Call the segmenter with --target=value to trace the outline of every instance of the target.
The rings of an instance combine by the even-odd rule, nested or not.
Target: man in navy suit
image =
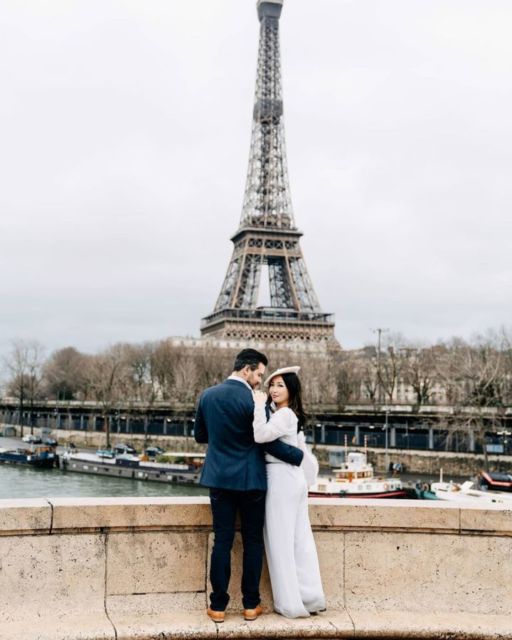
[[[263,555],[263,532],[265,501],[265,494],[267,487],[264,455],[265,451],[286,462],[299,466],[303,456],[302,450],[277,440],[263,445],[256,444],[253,435],[254,402],[253,392],[261,383],[268,362],[265,355],[253,349],[245,349],[236,356],[232,375],[221,384],[206,389],[200,397],[196,414],[194,431],[196,442],[209,444],[201,477],[201,484],[210,488],[210,497],[213,520],[214,542],[211,558],[210,578],[212,589],[207,615],[215,622],[223,622],[225,610],[229,600],[228,588],[231,570],[231,552],[235,531],[235,522],[237,511],[240,515],[243,552],[242,594],[245,620],[255,620],[261,613],[259,587]]]

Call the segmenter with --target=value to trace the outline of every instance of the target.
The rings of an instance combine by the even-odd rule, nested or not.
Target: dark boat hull
[[[53,454],[46,456],[41,456],[34,454],[22,454],[14,452],[5,452],[0,454],[0,463],[7,464],[11,464],[29,466],[34,468],[49,469],[53,468],[55,465],[55,457]]]
[[[390,498],[395,499],[405,499],[410,497],[406,490],[400,490],[384,492],[366,493],[339,493],[335,494],[331,493],[315,492],[308,492],[309,497],[335,498],[358,499],[386,499]]]
[[[497,472],[481,472],[479,480],[479,486],[484,489],[490,489],[495,491],[512,492],[512,477],[510,474]]]
[[[175,484],[198,484],[200,477],[200,470],[188,471],[177,469],[166,469],[162,468],[158,469],[141,466],[137,466],[133,467],[128,465],[114,464],[99,460],[84,460],[73,458],[67,459],[61,456],[60,463],[60,468],[66,471],[105,476],[116,478],[122,478],[143,481],[157,482]]]

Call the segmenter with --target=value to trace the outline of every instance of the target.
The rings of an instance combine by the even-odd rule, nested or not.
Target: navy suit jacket
[[[261,445],[255,443],[253,434],[254,401],[252,393],[246,385],[235,380],[229,379],[220,384],[206,389],[200,397],[196,413],[194,432],[197,443],[208,443],[207,453],[200,480],[201,484],[208,487],[242,491],[257,490],[266,490],[267,486],[264,455],[265,451],[286,462],[299,466],[302,460],[303,453],[299,448],[288,445],[278,440]]]

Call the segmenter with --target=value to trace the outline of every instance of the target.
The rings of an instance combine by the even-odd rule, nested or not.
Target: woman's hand
[[[267,400],[267,394],[264,392],[257,390],[255,391],[254,392],[254,396],[255,404],[262,406],[263,405],[264,406]]]

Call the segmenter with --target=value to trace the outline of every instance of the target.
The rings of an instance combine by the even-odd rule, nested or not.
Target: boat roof
[[[164,451],[161,455],[168,456],[182,457],[189,458],[203,458],[207,455],[204,453],[182,452],[168,451]]]
[[[202,453],[180,452],[165,452],[161,455],[183,458],[204,458],[206,454]],[[78,452],[70,455],[74,458],[87,459],[93,461],[97,461],[99,457],[97,453],[85,452]],[[134,456],[131,454],[124,454],[120,456],[115,456],[119,459],[128,459],[139,460],[139,456]],[[108,461],[108,458],[102,458],[103,460]]]

